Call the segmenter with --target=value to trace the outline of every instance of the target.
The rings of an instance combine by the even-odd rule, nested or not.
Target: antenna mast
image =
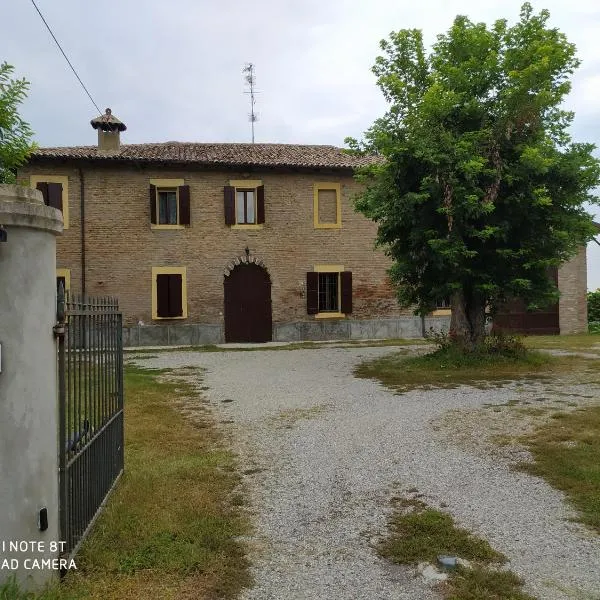
[[[255,101],[255,90],[255,86],[256,82],[255,77],[255,68],[253,63],[246,63],[243,69],[245,76],[244,78],[249,87],[249,91],[243,92],[250,95],[251,105],[251,111],[249,114],[249,121],[251,122],[252,134],[252,143],[255,143],[254,125],[258,118],[254,111]]]

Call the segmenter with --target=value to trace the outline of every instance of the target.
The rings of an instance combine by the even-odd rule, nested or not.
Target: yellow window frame
[[[69,292],[70,291],[71,283],[71,273],[70,269],[61,268],[57,268],[56,271],[56,278],[63,277],[65,281],[65,293]]]
[[[68,229],[70,224],[69,217],[69,177],[60,175],[30,175],[30,187],[36,189],[37,184],[41,182],[58,183],[62,184],[62,201],[63,229]]]
[[[152,267],[152,320],[177,320],[187,319],[188,315],[187,296],[187,280],[186,267],[172,267]],[[158,306],[157,295],[157,275],[161,274],[174,275],[180,274],[182,278],[182,316],[176,317],[160,317],[157,313]]]
[[[235,209],[235,213],[236,223],[230,226],[231,229],[244,230],[259,230],[263,229],[264,225],[259,223],[249,224],[245,223],[241,224],[237,224],[237,190],[254,190],[255,211],[255,215],[257,218],[257,203],[258,197],[257,192],[257,188],[263,184],[262,180],[229,180],[229,186],[234,187]]]
[[[318,312],[313,316],[317,319],[343,318],[347,315],[341,312],[341,286],[340,273],[344,271],[344,265],[328,264],[319,264],[314,266],[313,271],[319,273],[338,273],[338,312]]]
[[[317,229],[338,229],[342,226],[341,203],[341,187],[339,183],[323,182],[316,182],[313,187],[313,206],[314,228]],[[336,223],[321,223],[319,220],[319,192],[322,190],[335,190],[336,194]]]
[[[151,229],[162,229],[169,230],[185,229],[185,226],[180,224],[179,187],[184,185],[185,183],[184,179],[178,178],[180,179],[150,179],[150,184],[156,186],[155,203],[157,221],[159,218],[160,211],[159,204],[159,191],[176,191],[177,215],[177,224],[151,224]]]

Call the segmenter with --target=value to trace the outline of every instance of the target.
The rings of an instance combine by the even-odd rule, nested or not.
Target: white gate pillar
[[[56,318],[56,235],[63,231],[62,212],[44,205],[40,191],[16,185],[0,185],[0,247],[0,578],[0,584],[13,574],[25,589],[36,589],[58,573],[51,569],[36,569],[33,560],[52,559],[58,556],[49,543],[59,541],[58,497],[58,433],[56,344],[52,333]],[[19,551],[11,551],[11,543],[20,543]]]

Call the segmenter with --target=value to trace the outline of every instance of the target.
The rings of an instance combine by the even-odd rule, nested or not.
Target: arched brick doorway
[[[224,280],[224,304],[225,342],[266,342],[272,340],[272,324],[271,283],[269,275],[265,268],[254,263],[241,263],[233,268]]]

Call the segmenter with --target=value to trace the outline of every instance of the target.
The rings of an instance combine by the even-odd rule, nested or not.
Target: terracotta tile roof
[[[99,154],[96,146],[38,148],[31,156],[33,160],[45,158],[99,160],[115,162],[134,162],[180,164],[191,163],[208,166],[248,167],[253,166],[276,167],[308,168],[353,169],[376,161],[378,157],[350,155],[336,146],[316,145],[267,144],[219,143],[196,143],[167,142],[155,143],[121,145],[121,150],[114,154]]]

